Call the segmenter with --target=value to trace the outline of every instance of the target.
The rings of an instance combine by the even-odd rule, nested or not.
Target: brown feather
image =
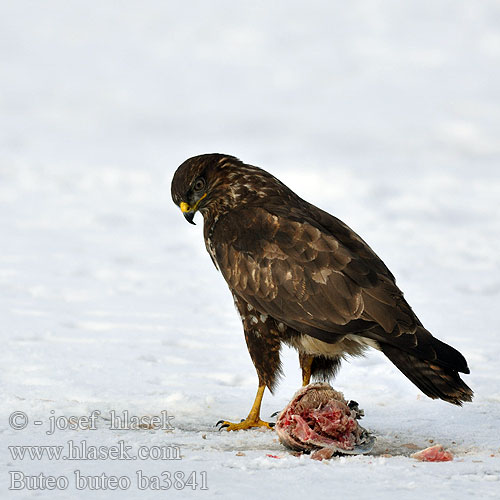
[[[301,350],[307,345],[332,354],[317,354],[313,364],[318,374],[334,373],[342,353],[360,354],[366,344],[378,346],[403,373],[427,394],[456,404],[470,400],[472,393],[459,377],[457,371],[468,373],[467,362],[459,352],[435,338],[423,327],[397,286],[393,275],[371,248],[359,236],[340,220],[300,198],[271,174],[226,155],[213,154],[194,157],[179,167],[172,182],[172,196],[175,203],[195,204],[201,195],[193,191],[194,181],[202,176],[208,188],[198,206],[204,217],[205,242],[212,259],[229,285],[242,318],[248,347],[259,376],[270,388],[274,387],[279,369],[279,343],[287,342]]]

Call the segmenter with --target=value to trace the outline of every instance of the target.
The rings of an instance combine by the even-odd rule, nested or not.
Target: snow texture
[[[101,499],[199,498],[421,498],[498,498],[500,489],[500,339],[498,321],[500,286],[500,4],[496,1],[272,1],[116,1],[0,1],[0,227],[1,391],[0,418],[2,498]],[[204,249],[199,215],[197,228],[187,224],[170,199],[170,180],[177,166],[191,155],[222,151],[267,169],[309,201],[341,218],[366,239],[397,277],[398,283],[427,329],[465,354],[472,372],[465,379],[475,392],[474,402],[461,408],[426,398],[378,352],[345,364],[332,385],[366,410],[362,425],[378,436],[372,454],[319,462],[287,453],[272,431],[217,432],[214,425],[221,418],[238,421],[251,409],[257,381],[227,287]],[[102,446],[175,446],[181,449],[182,460],[14,460],[7,445],[65,445],[69,440]],[[134,479],[138,469],[150,476],[164,471],[207,472],[207,489],[138,490]],[[262,410],[263,419],[285,406],[301,383],[296,352],[283,350],[285,377],[274,396],[266,392]],[[174,431],[111,430],[107,419],[111,410],[137,416],[170,414]],[[8,491],[9,471],[69,477],[68,489]],[[75,469],[86,475],[130,476],[132,484],[127,491],[76,490],[73,479]],[[96,430],[60,430],[47,435],[49,416],[88,416],[94,410],[101,411]],[[451,463],[420,463],[409,455],[438,442],[455,455]],[[7,422],[13,411],[24,411],[30,420],[26,430],[14,430]]]

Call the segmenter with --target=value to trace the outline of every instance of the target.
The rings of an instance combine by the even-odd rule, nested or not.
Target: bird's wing
[[[224,215],[216,224],[211,240],[218,266],[232,290],[259,311],[270,315],[296,329],[328,342],[334,342],[342,335],[349,333],[361,333],[376,329],[379,335],[381,330],[388,337],[414,333],[419,322],[395,284],[393,277],[379,258],[355,233],[337,219],[311,205],[282,211],[278,209],[259,207],[244,207]]]

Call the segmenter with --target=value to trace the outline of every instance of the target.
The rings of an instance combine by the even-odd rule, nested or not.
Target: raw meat
[[[427,448],[411,455],[411,457],[421,461],[434,462],[440,462],[449,461],[453,460],[453,456],[451,452],[444,450],[443,446],[439,444]]]
[[[357,454],[368,453],[373,447],[375,438],[359,425],[358,421],[363,414],[355,402],[347,402],[341,393],[334,390],[328,383],[315,383],[300,389],[279,416],[275,428],[282,444],[296,451],[314,452],[312,458],[320,460],[331,457],[334,453],[351,454]]]

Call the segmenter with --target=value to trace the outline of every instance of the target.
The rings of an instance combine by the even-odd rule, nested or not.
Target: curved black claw
[[[220,426],[218,429],[220,431],[225,428],[230,426],[228,425],[231,425],[224,420],[219,420],[215,426],[217,427]]]
[[[277,411],[275,412],[270,416],[271,418],[275,417],[281,413],[281,411]]]
[[[270,427],[275,427],[276,423],[272,422],[270,422],[268,423]]]

